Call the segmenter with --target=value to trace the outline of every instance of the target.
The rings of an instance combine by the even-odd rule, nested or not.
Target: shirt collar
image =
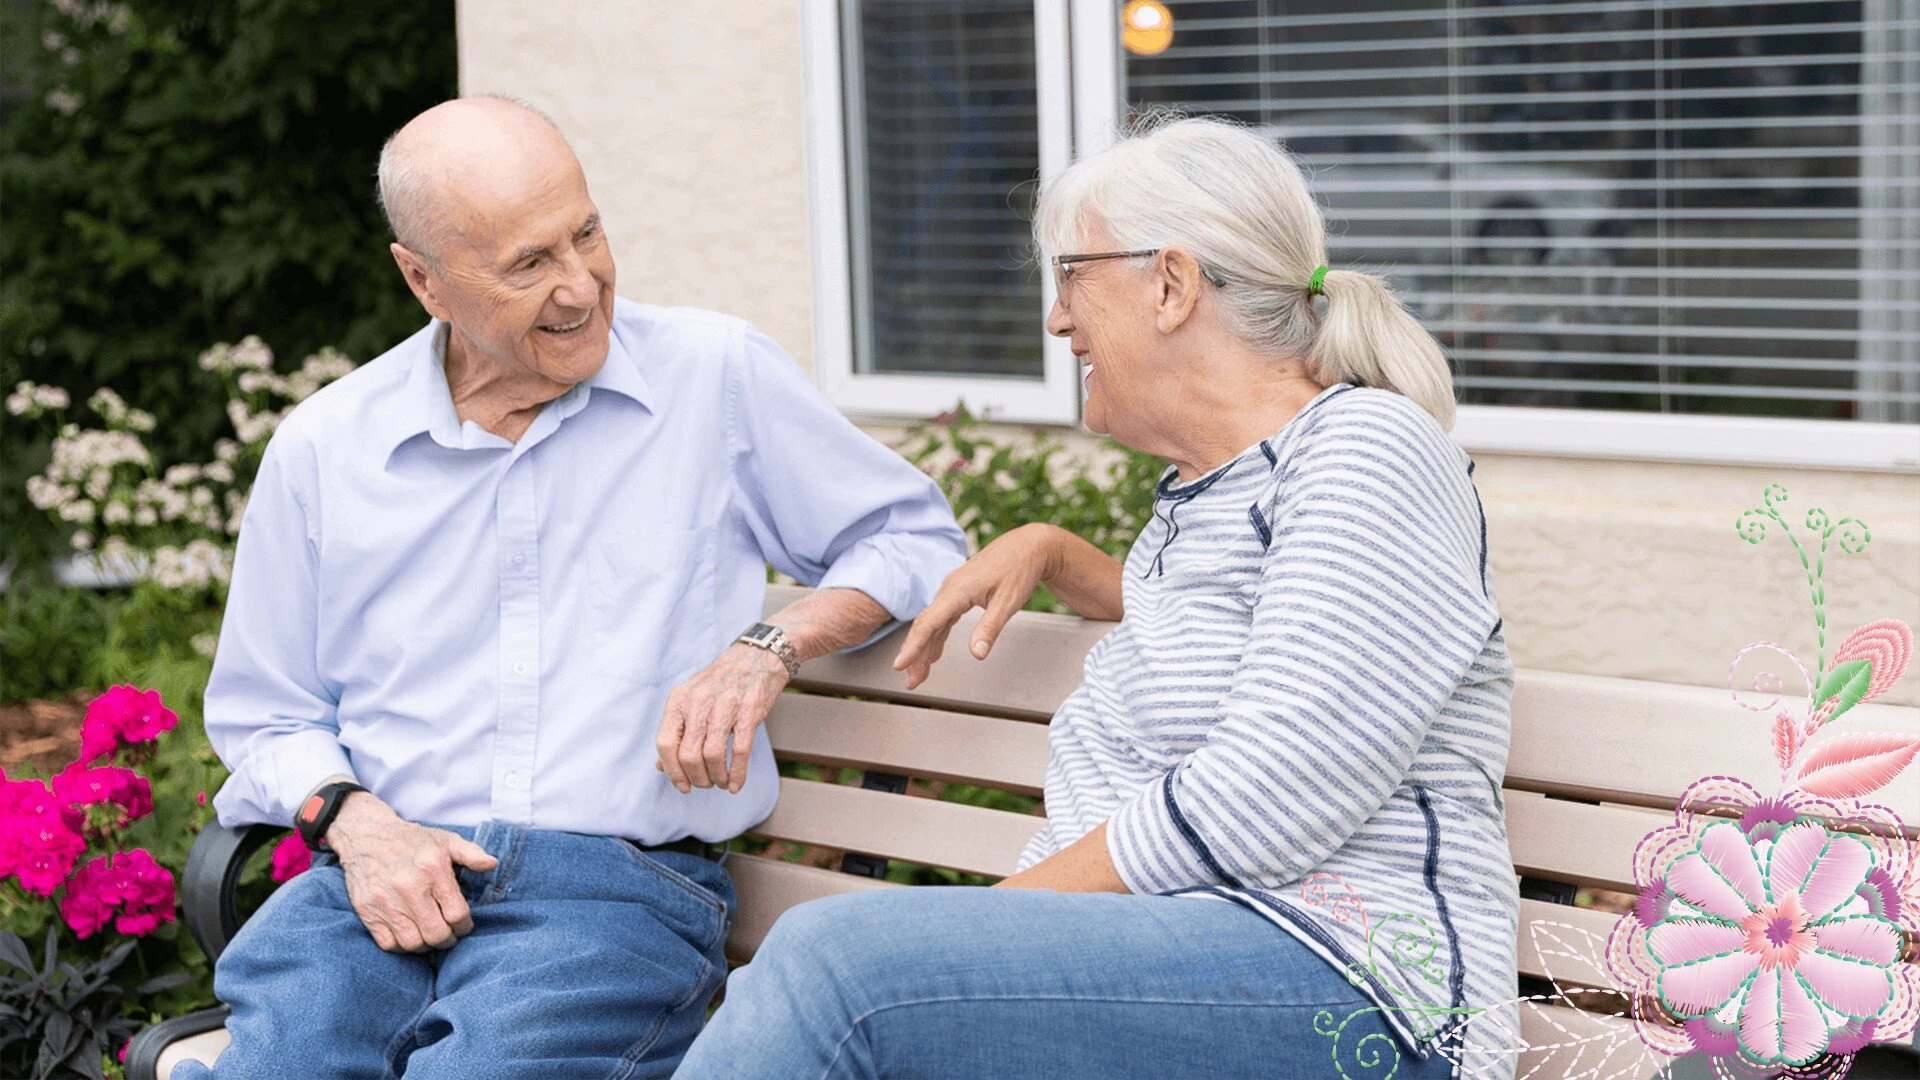
[[[437,319],[404,344],[411,352],[406,379],[398,394],[388,404],[383,440],[388,456],[413,437],[427,433],[443,446],[460,447],[467,441],[445,377],[444,360],[450,325]],[[618,333],[612,333],[606,361],[595,375],[555,401],[555,405],[581,396],[580,389],[618,393],[651,411],[651,392],[634,357]],[[583,401],[562,414],[562,418],[585,406]]]

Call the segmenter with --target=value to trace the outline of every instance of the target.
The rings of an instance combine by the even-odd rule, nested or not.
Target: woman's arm
[[[1122,613],[1121,564],[1088,542],[1054,525],[1034,524],[1015,529],[998,538],[943,581],[936,596],[915,621],[892,666],[907,673],[907,689],[918,686],[941,657],[948,634],[960,617],[977,606],[985,612],[972,632],[969,650],[976,659],[985,659],[1005,623],[1025,605],[1039,583],[1044,582],[1076,612],[1093,619],[1118,620]]]
[[[1117,871],[1107,848],[1107,827],[1104,823],[1074,843],[1023,871],[1001,881],[994,887],[1050,890],[1060,892],[1102,892],[1125,893],[1130,892]]]

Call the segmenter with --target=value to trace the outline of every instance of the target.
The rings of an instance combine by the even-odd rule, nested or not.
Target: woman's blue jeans
[[[211,1073],[197,1064],[175,1069],[175,1080],[313,1077],[331,1080],[475,1080],[545,1080],[556,1077],[608,1080],[669,1076],[701,1024],[725,970],[722,950],[733,901],[731,882],[721,865],[693,855],[641,852],[623,840],[491,824],[457,830],[500,859],[494,871],[456,873],[473,915],[474,930],[445,952],[420,956],[382,952],[351,908],[339,867],[321,864],[282,886],[244,926],[216,965],[216,992],[233,1010],[227,1026],[234,1040]]]
[[[1439,1055],[1419,1060],[1388,1033],[1375,1008],[1346,978],[1275,925],[1235,904],[1197,899],[935,886],[848,894],[800,905],[780,918],[752,963],[731,975],[722,1007],[684,1058],[677,1076],[689,1080],[821,1080],[825,1078],[1043,1078],[1047,1080],[1204,1078],[1425,1080],[1452,1075],[1451,1063]]]

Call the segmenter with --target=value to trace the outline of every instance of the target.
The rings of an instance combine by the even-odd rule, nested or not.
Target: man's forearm
[[[770,616],[767,621],[785,631],[803,662],[863,643],[894,618],[883,606],[860,590],[848,588],[829,588],[814,591]]]

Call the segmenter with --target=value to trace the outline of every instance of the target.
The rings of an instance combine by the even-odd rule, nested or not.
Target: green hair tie
[[[1325,277],[1329,270],[1328,266],[1322,265],[1315,270],[1308,283],[1307,290],[1310,296],[1324,295],[1323,285]]]

